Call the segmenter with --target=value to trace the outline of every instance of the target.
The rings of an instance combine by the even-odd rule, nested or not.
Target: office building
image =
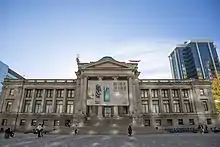
[[[0,94],[1,96],[2,84],[3,80],[4,82],[4,78],[15,79],[25,79],[23,77],[11,69],[10,70],[9,66],[0,61]]]
[[[172,77],[175,79],[208,79],[210,80],[216,77],[220,72],[220,65],[218,55],[216,50],[216,46],[214,45],[213,41],[205,40],[191,40],[189,41],[184,43],[176,46],[169,56],[169,59],[172,73]]]
[[[132,124],[135,129],[136,134],[141,133],[148,133],[156,128],[156,126],[165,128],[176,127],[195,127],[199,122],[208,124],[208,126],[213,126],[217,123],[215,115],[215,111],[214,103],[211,91],[211,82],[207,80],[186,80],[160,79],[156,80],[150,79],[139,79],[138,62],[121,62],[107,56],[97,61],[88,63],[82,63],[77,60],[78,64],[78,70],[76,73],[77,79],[27,79],[21,80],[15,79],[5,79],[4,83],[3,96],[0,105],[0,118],[1,128],[5,128],[10,127],[19,131],[31,130],[35,128],[37,124],[44,124],[45,128],[58,130],[61,133],[67,132],[71,133],[75,126],[80,127],[80,134],[123,134],[127,134],[127,125]]]

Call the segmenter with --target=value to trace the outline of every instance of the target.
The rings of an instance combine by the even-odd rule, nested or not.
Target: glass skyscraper
[[[213,41],[207,40],[191,40],[189,41],[184,43],[176,46],[169,56],[169,59],[172,73],[172,77],[175,79],[208,79],[210,80],[214,78],[219,74],[220,74],[220,65],[218,56],[215,45],[214,45]]]
[[[4,78],[17,79],[25,79],[23,77],[11,69],[10,70],[9,66],[4,63],[0,61],[0,94],[1,96],[2,84],[3,80],[4,82]]]

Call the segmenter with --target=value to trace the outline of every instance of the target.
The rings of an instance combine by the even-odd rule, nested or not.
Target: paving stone
[[[220,144],[220,134],[161,134],[139,135],[135,135],[130,137],[123,135],[117,135],[113,136],[109,135],[47,135],[42,138],[37,138],[36,135],[30,134],[18,134],[13,138],[8,139],[4,139],[4,135],[2,133],[0,136],[0,147],[198,147],[218,147]]]

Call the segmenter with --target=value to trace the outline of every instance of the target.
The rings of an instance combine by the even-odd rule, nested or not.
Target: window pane
[[[29,100],[25,100],[24,112],[26,113],[30,112],[30,107],[31,101]]]
[[[39,100],[38,99],[35,103],[35,113],[40,113],[41,109],[41,101]]]

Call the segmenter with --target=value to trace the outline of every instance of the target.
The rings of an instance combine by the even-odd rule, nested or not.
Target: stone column
[[[217,112],[217,108],[216,110],[214,99],[212,93],[212,88],[211,87],[206,90],[209,92],[207,92],[209,99],[208,100],[210,104],[210,109],[211,107],[210,112],[212,113],[216,113]]]
[[[34,113],[35,105],[35,91],[37,90],[33,89],[33,91],[31,101],[30,109],[30,113]]]
[[[149,102],[148,100],[149,113],[152,113],[152,92],[151,94],[152,90],[150,87],[149,92]]]
[[[53,92],[52,106],[53,111],[51,112],[55,113],[56,111],[56,89],[54,89]]]
[[[80,90],[79,103],[80,107],[79,105],[79,111],[78,109],[79,112],[77,113],[82,114],[83,110],[83,101],[84,87],[84,83],[83,78],[81,75],[80,82]]]
[[[169,89],[169,93],[170,103],[170,112],[173,113],[174,111],[173,98],[172,93],[172,89]]]
[[[103,112],[103,107],[102,106],[98,106],[98,117],[101,118],[103,117],[103,113],[102,110]]]
[[[85,115],[86,114],[87,104],[87,86],[88,80],[87,82],[87,77],[84,77],[83,80],[84,85],[82,86],[84,87],[83,90],[84,88],[83,93],[82,106],[82,111]]]
[[[6,89],[3,85],[1,96],[0,98],[1,106],[0,104],[1,108],[0,112],[4,112],[5,110],[5,106],[6,106],[5,102],[6,98],[6,94],[7,88]]]
[[[129,96],[128,94],[129,102],[129,110],[131,115],[133,113],[135,108],[134,107],[134,103],[135,103],[134,99],[133,90],[133,84],[132,79],[133,78],[129,77],[128,82],[128,88]]]
[[[25,88],[21,87],[21,96],[20,94],[21,98],[21,101],[19,111],[21,114],[23,112],[25,103]]]
[[[189,92],[189,99],[190,105],[192,112],[196,112],[195,107],[195,105],[193,101],[193,90],[191,89],[187,92]]]
[[[42,99],[41,108],[41,112],[44,113],[45,113],[45,109],[46,95],[46,89],[43,89]]]
[[[136,90],[135,94],[134,98],[133,96],[135,106],[134,104],[134,107],[136,111],[137,109],[137,113],[140,115],[142,111],[141,98],[140,92],[139,79],[135,78],[134,82],[135,84],[135,92]]]
[[[77,76],[76,83],[76,90],[75,88],[76,92],[75,95],[76,93],[74,100],[74,113],[78,114],[80,109],[80,105],[78,104],[82,104],[80,102],[80,92],[81,90],[80,85],[81,87],[80,82],[80,78],[79,80]]]
[[[160,113],[164,113],[163,104],[163,102],[161,94],[162,89],[160,87],[159,92],[159,109]]]
[[[67,89],[64,89],[64,93],[63,106],[63,113],[66,113],[67,103]]]
[[[186,110],[184,106],[184,102],[182,94],[182,88],[180,88],[179,91],[179,95],[180,101],[181,111],[179,112],[186,113]]]
[[[114,112],[113,110],[114,114],[114,117],[119,117],[118,110],[118,106],[117,106],[112,107],[114,108]]]

